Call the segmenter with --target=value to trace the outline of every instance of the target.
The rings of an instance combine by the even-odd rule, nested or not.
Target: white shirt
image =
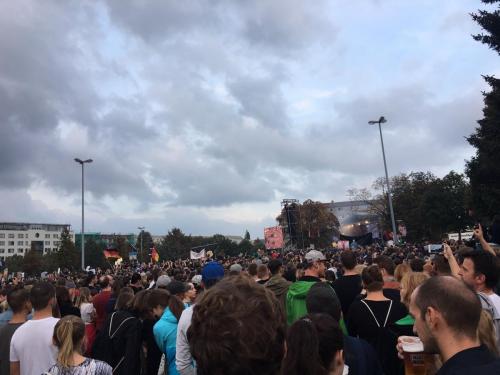
[[[492,303],[495,307],[496,310],[499,315],[500,313],[500,296],[494,293],[490,295],[488,295],[488,297]]]
[[[20,375],[39,375],[48,369],[56,363],[57,349],[53,344],[52,340],[53,336],[54,328],[59,319],[50,317],[37,320],[29,320],[17,329],[12,337],[10,347],[10,362],[20,362]]]
[[[196,375],[196,369],[193,365],[193,359],[191,355],[190,350],[189,343],[187,339],[187,331],[190,326],[193,313],[193,305],[183,311],[179,320],[177,329],[176,348],[176,368],[180,375]]]
[[[80,311],[82,320],[87,324],[87,323],[91,323],[92,321],[93,314],[95,310],[93,304],[91,303],[82,303],[80,307]]]

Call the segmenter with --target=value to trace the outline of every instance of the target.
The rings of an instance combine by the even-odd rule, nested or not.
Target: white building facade
[[[76,240],[70,224],[50,224],[20,223],[0,222],[0,259],[5,260],[5,258],[15,255],[23,256],[32,249],[43,254],[57,250],[60,244],[61,233],[64,229],[68,229],[72,241]]]

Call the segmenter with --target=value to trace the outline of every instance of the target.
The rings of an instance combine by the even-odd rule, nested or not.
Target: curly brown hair
[[[191,324],[187,334],[191,352],[201,373],[205,374],[226,375],[265,375],[278,374],[284,353],[284,342],[286,326],[281,306],[272,292],[246,276],[233,276],[222,280],[212,288],[205,292],[198,303],[194,306]]]

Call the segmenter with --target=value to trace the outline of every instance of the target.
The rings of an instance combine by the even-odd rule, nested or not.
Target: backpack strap
[[[381,326],[372,310],[367,303],[363,300],[360,301],[367,307],[375,321],[378,327],[381,328]],[[385,319],[384,324],[382,327],[385,328],[386,325],[392,308],[392,304],[393,302],[391,299],[388,311]]]
[[[116,312],[114,312],[111,317],[110,325],[109,330],[109,336],[112,340],[122,326],[123,324],[129,320],[134,319],[134,317],[129,317],[123,320],[116,329],[113,333],[111,333],[113,324],[113,319],[115,316]]]

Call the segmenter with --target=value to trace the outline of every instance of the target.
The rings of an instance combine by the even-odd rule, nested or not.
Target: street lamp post
[[[74,161],[80,164],[82,168],[82,180],[81,178],[82,186],[82,214],[81,218],[82,222],[81,227],[81,257],[82,269],[85,270],[84,257],[84,164],[87,163],[92,163],[93,161],[92,159],[82,160],[78,158],[75,158]]]
[[[141,254],[140,252],[141,258],[141,262],[143,259],[143,239],[144,231],[145,227],[143,226],[138,227],[139,230],[141,230]]]
[[[381,123],[385,123],[388,121],[382,115],[378,120],[374,121],[374,120],[367,122],[371,125],[378,124],[380,136],[382,150],[384,165],[386,181],[388,197],[390,211],[392,228],[393,232],[393,240],[396,245],[397,241],[397,232],[395,222],[394,211],[393,209],[392,198],[388,173],[384,145],[381,127]]]

